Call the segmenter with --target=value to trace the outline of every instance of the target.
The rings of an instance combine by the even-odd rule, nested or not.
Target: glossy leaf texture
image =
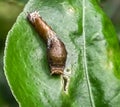
[[[30,0],[25,7],[23,11],[19,16],[16,22],[8,34],[6,42],[5,54],[4,61],[5,74],[6,76],[12,91],[16,99],[21,107],[119,107],[120,103],[120,51],[119,47],[118,40],[113,27],[110,21],[102,11],[95,0],[34,0]],[[46,45],[42,39],[40,38],[38,34],[31,25],[26,19],[28,12],[33,12],[38,11],[43,19],[56,32],[58,36],[64,43],[66,47],[68,53],[65,70],[69,75],[69,85],[67,88],[67,92],[64,92],[63,84],[63,80],[62,76],[51,76],[50,71],[47,60]]]

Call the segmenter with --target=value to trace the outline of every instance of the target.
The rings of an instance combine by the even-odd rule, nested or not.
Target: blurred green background
[[[16,19],[19,14],[23,9],[25,4],[26,4],[28,0],[0,0],[0,107],[18,107],[18,103],[17,103],[12,95],[12,94],[8,85],[4,74],[3,65],[3,58],[4,48],[5,44],[6,36],[8,32],[11,28],[14,23],[15,23]],[[120,41],[120,11],[119,13],[120,7],[120,0],[98,0],[99,4],[103,10],[111,20],[113,23],[115,27],[117,34],[117,35]]]

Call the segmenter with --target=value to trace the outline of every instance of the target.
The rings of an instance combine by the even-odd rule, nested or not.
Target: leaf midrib
[[[86,7],[85,0],[83,0],[83,5],[82,3],[83,7],[83,10],[82,17],[83,15],[82,19],[83,33],[83,65],[85,76],[87,83],[88,90],[90,99],[91,107],[95,107],[95,105],[93,95],[91,86],[89,77],[87,64],[86,51],[86,39],[85,26],[85,9]]]

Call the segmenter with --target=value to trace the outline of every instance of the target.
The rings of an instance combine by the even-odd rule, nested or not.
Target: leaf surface
[[[12,91],[18,102],[21,107],[118,107],[120,98],[120,68],[119,66],[120,62],[119,47],[118,40],[115,33],[113,26],[109,20],[102,11],[95,0],[53,0],[52,2],[47,0],[30,0],[23,11],[19,16],[16,22],[13,27],[10,31],[7,38],[6,43],[4,62],[5,66],[5,73],[10,86]],[[69,74],[69,85],[67,91],[68,92],[64,92],[63,83],[64,85],[62,76],[51,76],[50,71],[47,60],[46,50],[46,46],[43,40],[39,37],[37,33],[34,29],[29,23],[26,18],[28,12],[33,12],[38,10],[41,16],[52,28],[56,32],[58,36],[64,43],[66,47],[68,53],[65,70]]]

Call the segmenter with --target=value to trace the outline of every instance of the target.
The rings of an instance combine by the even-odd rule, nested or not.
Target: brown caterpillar
[[[65,68],[65,64],[67,56],[67,52],[64,44],[61,40],[57,38],[56,33],[46,24],[47,23],[43,21],[38,12],[32,12],[34,13],[29,13],[27,17],[27,18],[29,21],[35,28],[39,35],[39,36],[43,38],[47,45],[47,53],[49,65],[51,70],[51,74],[63,74],[64,68]]]

